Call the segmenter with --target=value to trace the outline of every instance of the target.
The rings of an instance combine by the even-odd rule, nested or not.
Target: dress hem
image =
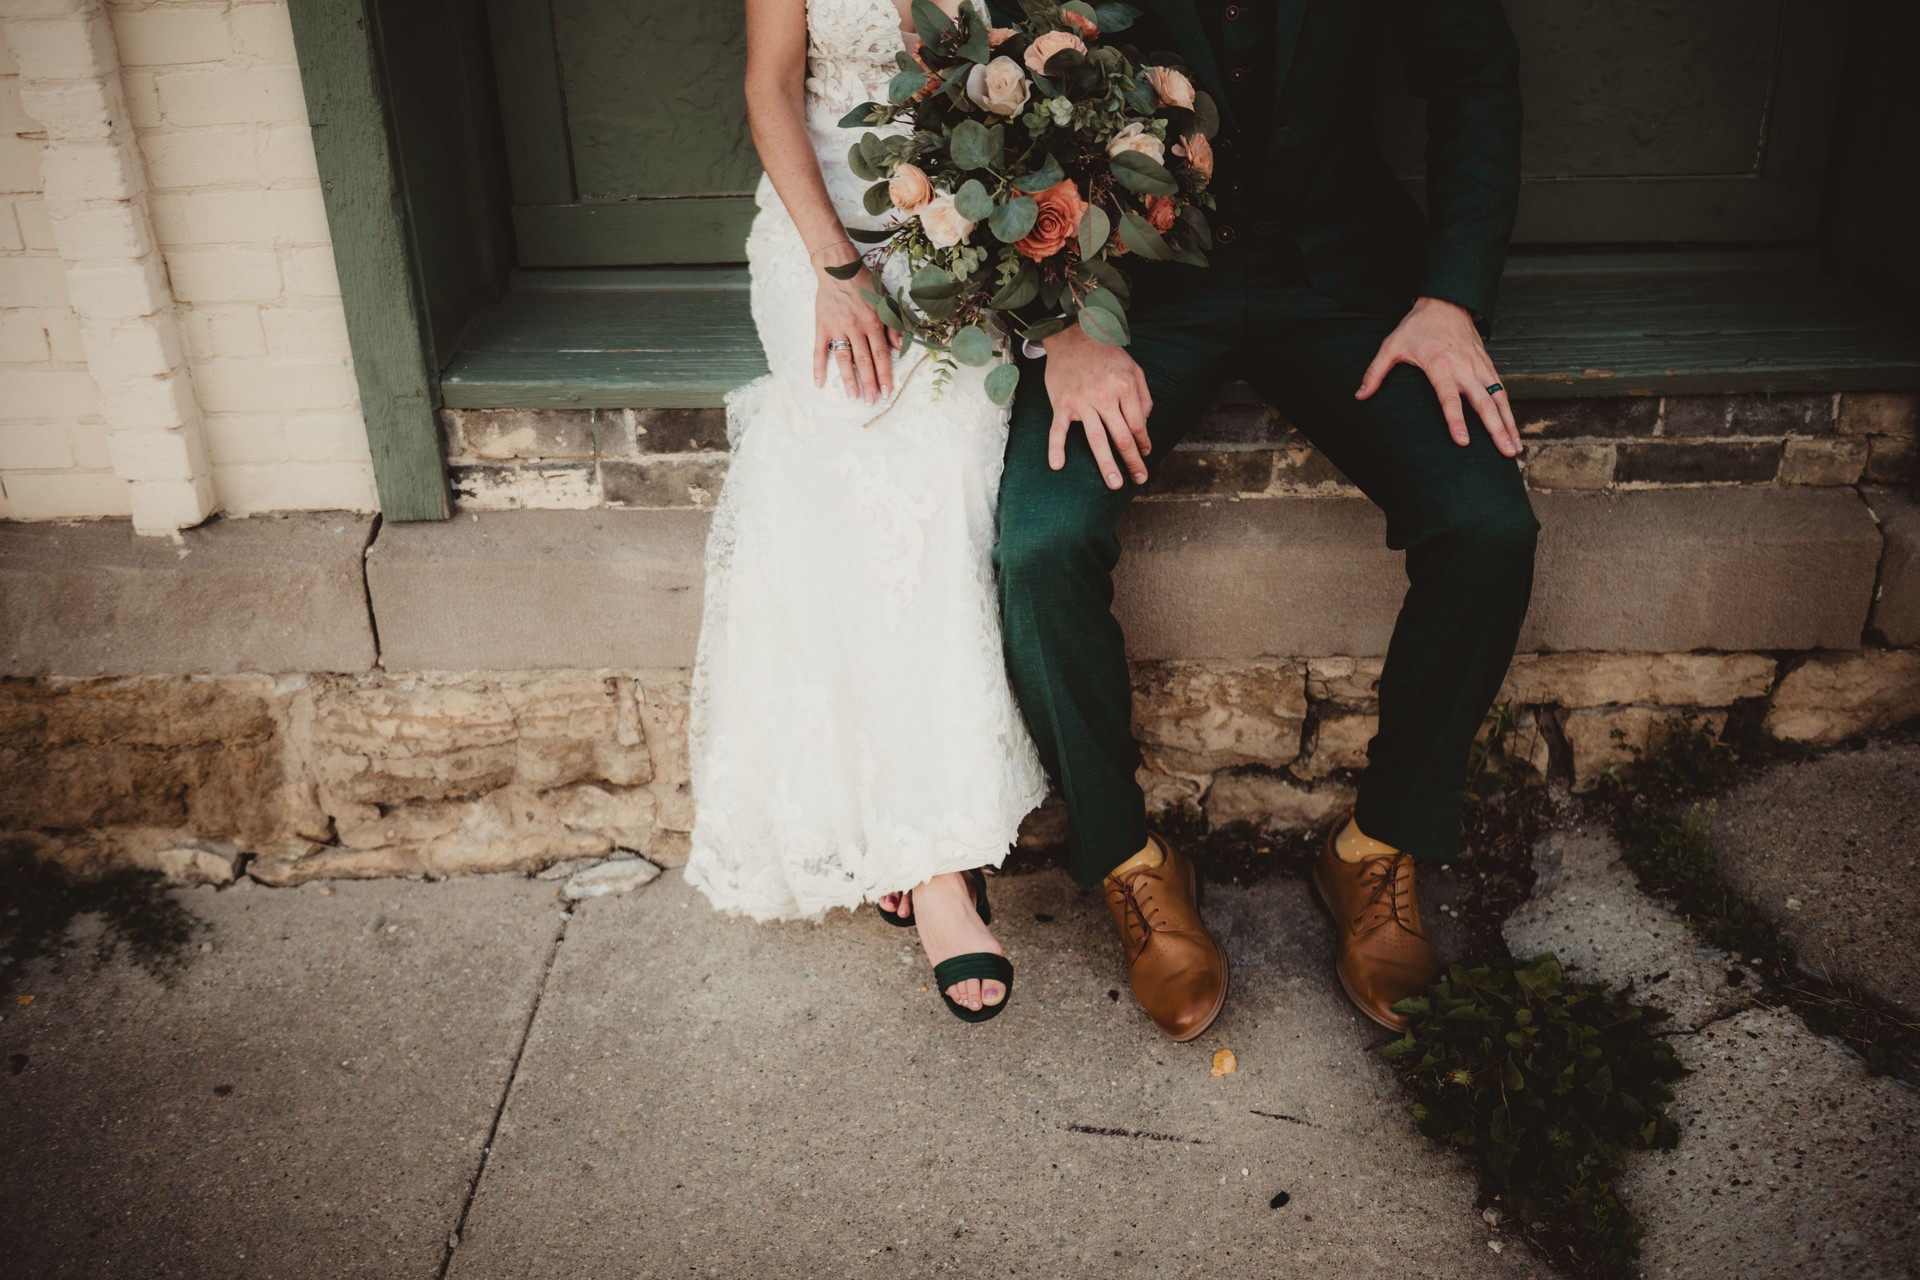
[[[905,884],[852,889],[809,910],[796,905],[791,912],[781,907],[757,908],[741,902],[723,900],[718,891],[698,872],[697,863],[703,846],[695,844],[683,874],[715,910],[730,916],[750,918],[756,922],[795,921],[819,922],[830,911],[839,909],[854,910],[889,893],[904,892],[936,876],[978,868],[999,869],[1016,845],[1020,825],[1047,797],[1044,788],[1020,811],[1020,817],[1012,821],[1010,835],[997,845],[999,853],[988,853],[969,848],[920,864],[923,869]]]

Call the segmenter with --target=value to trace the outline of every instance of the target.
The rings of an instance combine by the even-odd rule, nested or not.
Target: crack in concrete
[[[1092,1126],[1074,1123],[1061,1126],[1067,1131],[1095,1136],[1106,1136],[1195,1145],[1207,1145],[1205,1139],[1138,1130]]]
[[[561,919],[549,945],[530,1007],[522,1028],[499,1099],[457,1219],[444,1244],[442,1261],[436,1274],[436,1280],[445,1280],[455,1252],[461,1240],[466,1222],[488,1167],[494,1143],[511,1094],[526,1047],[558,952],[574,914],[574,908],[562,912]]]

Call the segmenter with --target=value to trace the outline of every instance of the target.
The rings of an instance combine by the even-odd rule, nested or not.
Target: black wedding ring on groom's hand
[[[1492,395],[1500,393],[1504,390],[1502,383],[1497,382],[1488,385],[1485,389],[1488,395]]]

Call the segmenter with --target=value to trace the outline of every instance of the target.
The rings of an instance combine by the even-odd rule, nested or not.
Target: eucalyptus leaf
[[[1014,185],[1016,189],[1031,194],[1036,194],[1049,189],[1065,179],[1065,172],[1053,154],[1047,153],[1040,168],[1015,180]]]
[[[1172,196],[1178,192],[1179,187],[1171,172],[1158,162],[1137,151],[1124,151],[1111,159],[1111,166],[1115,179],[1123,186],[1140,194],[1160,196]]]
[[[881,298],[875,307],[877,315],[887,327],[901,331],[906,331],[908,327],[903,318],[902,313],[894,297],[889,296]]]
[[[1122,3],[1101,3],[1093,6],[1094,16],[1103,35],[1115,35],[1130,28],[1139,12],[1134,6]]]
[[[1062,317],[1050,317],[1025,328],[1021,332],[1022,338],[1027,341],[1039,342],[1064,330],[1068,322]]]
[[[1111,232],[1110,219],[1099,205],[1089,205],[1080,222],[1078,230],[1079,254],[1083,261],[1092,260],[1105,245]]]
[[[1038,203],[1029,196],[1018,196],[994,210],[989,222],[989,229],[1002,243],[1011,244],[1023,238],[1032,230],[1038,214]]]
[[[967,287],[967,281],[954,279],[939,267],[928,265],[920,268],[914,272],[909,287],[909,292],[915,302],[921,303],[946,299],[956,296]]]
[[[1159,233],[1137,213],[1130,210],[1124,212],[1119,230],[1120,238],[1129,250],[1149,259],[1159,261],[1171,258],[1171,250]]]
[[[1205,267],[1209,265],[1209,260],[1206,254],[1196,248],[1184,246],[1178,246],[1171,249],[1170,256],[1171,260],[1183,264],[1198,267]]]
[[[1085,306],[1079,313],[1079,325],[1090,338],[1107,345],[1125,346],[1130,338],[1128,326],[1123,314],[1097,306]]]
[[[1103,309],[1123,317],[1126,309],[1124,302],[1109,289],[1095,288],[1084,293],[1082,297],[1082,310]]]
[[[1023,262],[1016,276],[991,297],[988,304],[993,310],[1006,311],[1015,310],[1030,304],[1038,297],[1040,280],[1038,272],[1031,263]]]
[[[889,80],[888,89],[889,102],[895,105],[905,104],[924,88],[927,82],[927,73],[917,68],[896,72]]]
[[[885,110],[878,104],[866,101],[848,112],[838,123],[839,128],[854,128],[877,123],[872,117],[872,113]]]
[[[976,120],[962,120],[953,127],[949,144],[952,160],[960,169],[973,170],[989,167],[995,159],[994,139],[987,127]]]
[[[994,359],[992,338],[978,325],[968,325],[955,334],[950,345],[951,352],[956,360],[970,366],[983,366]]]
[[[976,223],[987,220],[994,212],[994,204],[985,186],[978,179],[969,179],[955,193],[955,207],[962,217]]]
[[[858,243],[882,243],[894,237],[899,231],[897,225],[871,229],[851,227],[844,228],[849,238]]]
[[[1218,134],[1220,124],[1218,109],[1211,97],[1203,91],[1196,92],[1193,110],[1196,129],[1210,140]]]
[[[989,40],[987,25],[973,17],[969,22],[969,29],[967,38],[956,50],[959,56],[974,64],[983,64],[989,61],[993,55]]]
[[[912,0],[910,12],[916,33],[924,43],[938,46],[942,36],[953,29],[952,19],[931,0]]]
[[[860,138],[859,145],[868,164],[878,170],[889,158],[885,142],[876,133],[868,132]]]
[[[986,375],[984,389],[993,403],[1004,406],[1010,402],[1019,383],[1020,371],[1016,364],[1009,362],[1001,364]]]
[[[863,207],[870,216],[880,217],[892,207],[889,192],[889,183],[879,182],[868,188],[863,196]]]
[[[853,278],[862,270],[865,265],[861,259],[857,258],[845,264],[826,267],[826,272],[835,279],[848,280]]]
[[[1130,283],[1124,273],[1109,259],[1084,261],[1081,265],[1082,271],[1098,283],[1101,287],[1114,293],[1123,304],[1130,303]]]
[[[1213,239],[1210,225],[1201,210],[1193,206],[1187,206],[1181,210],[1179,216],[1181,221],[1189,230],[1198,248],[1204,250],[1212,247]]]
[[[848,166],[854,174],[862,180],[870,183],[880,179],[881,175],[868,161],[860,144],[856,142],[849,150],[847,158]]]

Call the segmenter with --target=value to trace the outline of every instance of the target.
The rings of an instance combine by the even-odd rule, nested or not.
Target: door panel
[[[488,0],[514,195],[514,222],[520,265],[530,267],[597,266],[738,261],[753,208],[751,193],[760,173],[747,130],[741,95],[744,42],[739,4],[668,4],[654,0]]]
[[[1819,0],[1506,0],[1520,46],[1527,119],[1518,240],[1522,243],[1810,242],[1815,236],[1848,5]],[[740,5],[631,0],[488,0],[513,188],[519,262],[532,267],[740,261],[758,173],[739,91],[744,52]],[[1386,155],[1417,195],[1423,174],[1424,106],[1408,95],[1397,49],[1381,49],[1377,115]]]
[[[1523,190],[1516,239],[1522,243],[1613,242],[1808,241],[1815,237],[1826,145],[1836,93],[1846,6],[1820,0],[1616,0],[1601,6],[1582,0],[1507,0],[1506,9],[1519,43],[1526,126],[1523,148]],[[1398,51],[1383,51],[1379,80],[1379,127],[1385,155],[1416,190],[1424,172],[1424,105],[1408,95]]]

